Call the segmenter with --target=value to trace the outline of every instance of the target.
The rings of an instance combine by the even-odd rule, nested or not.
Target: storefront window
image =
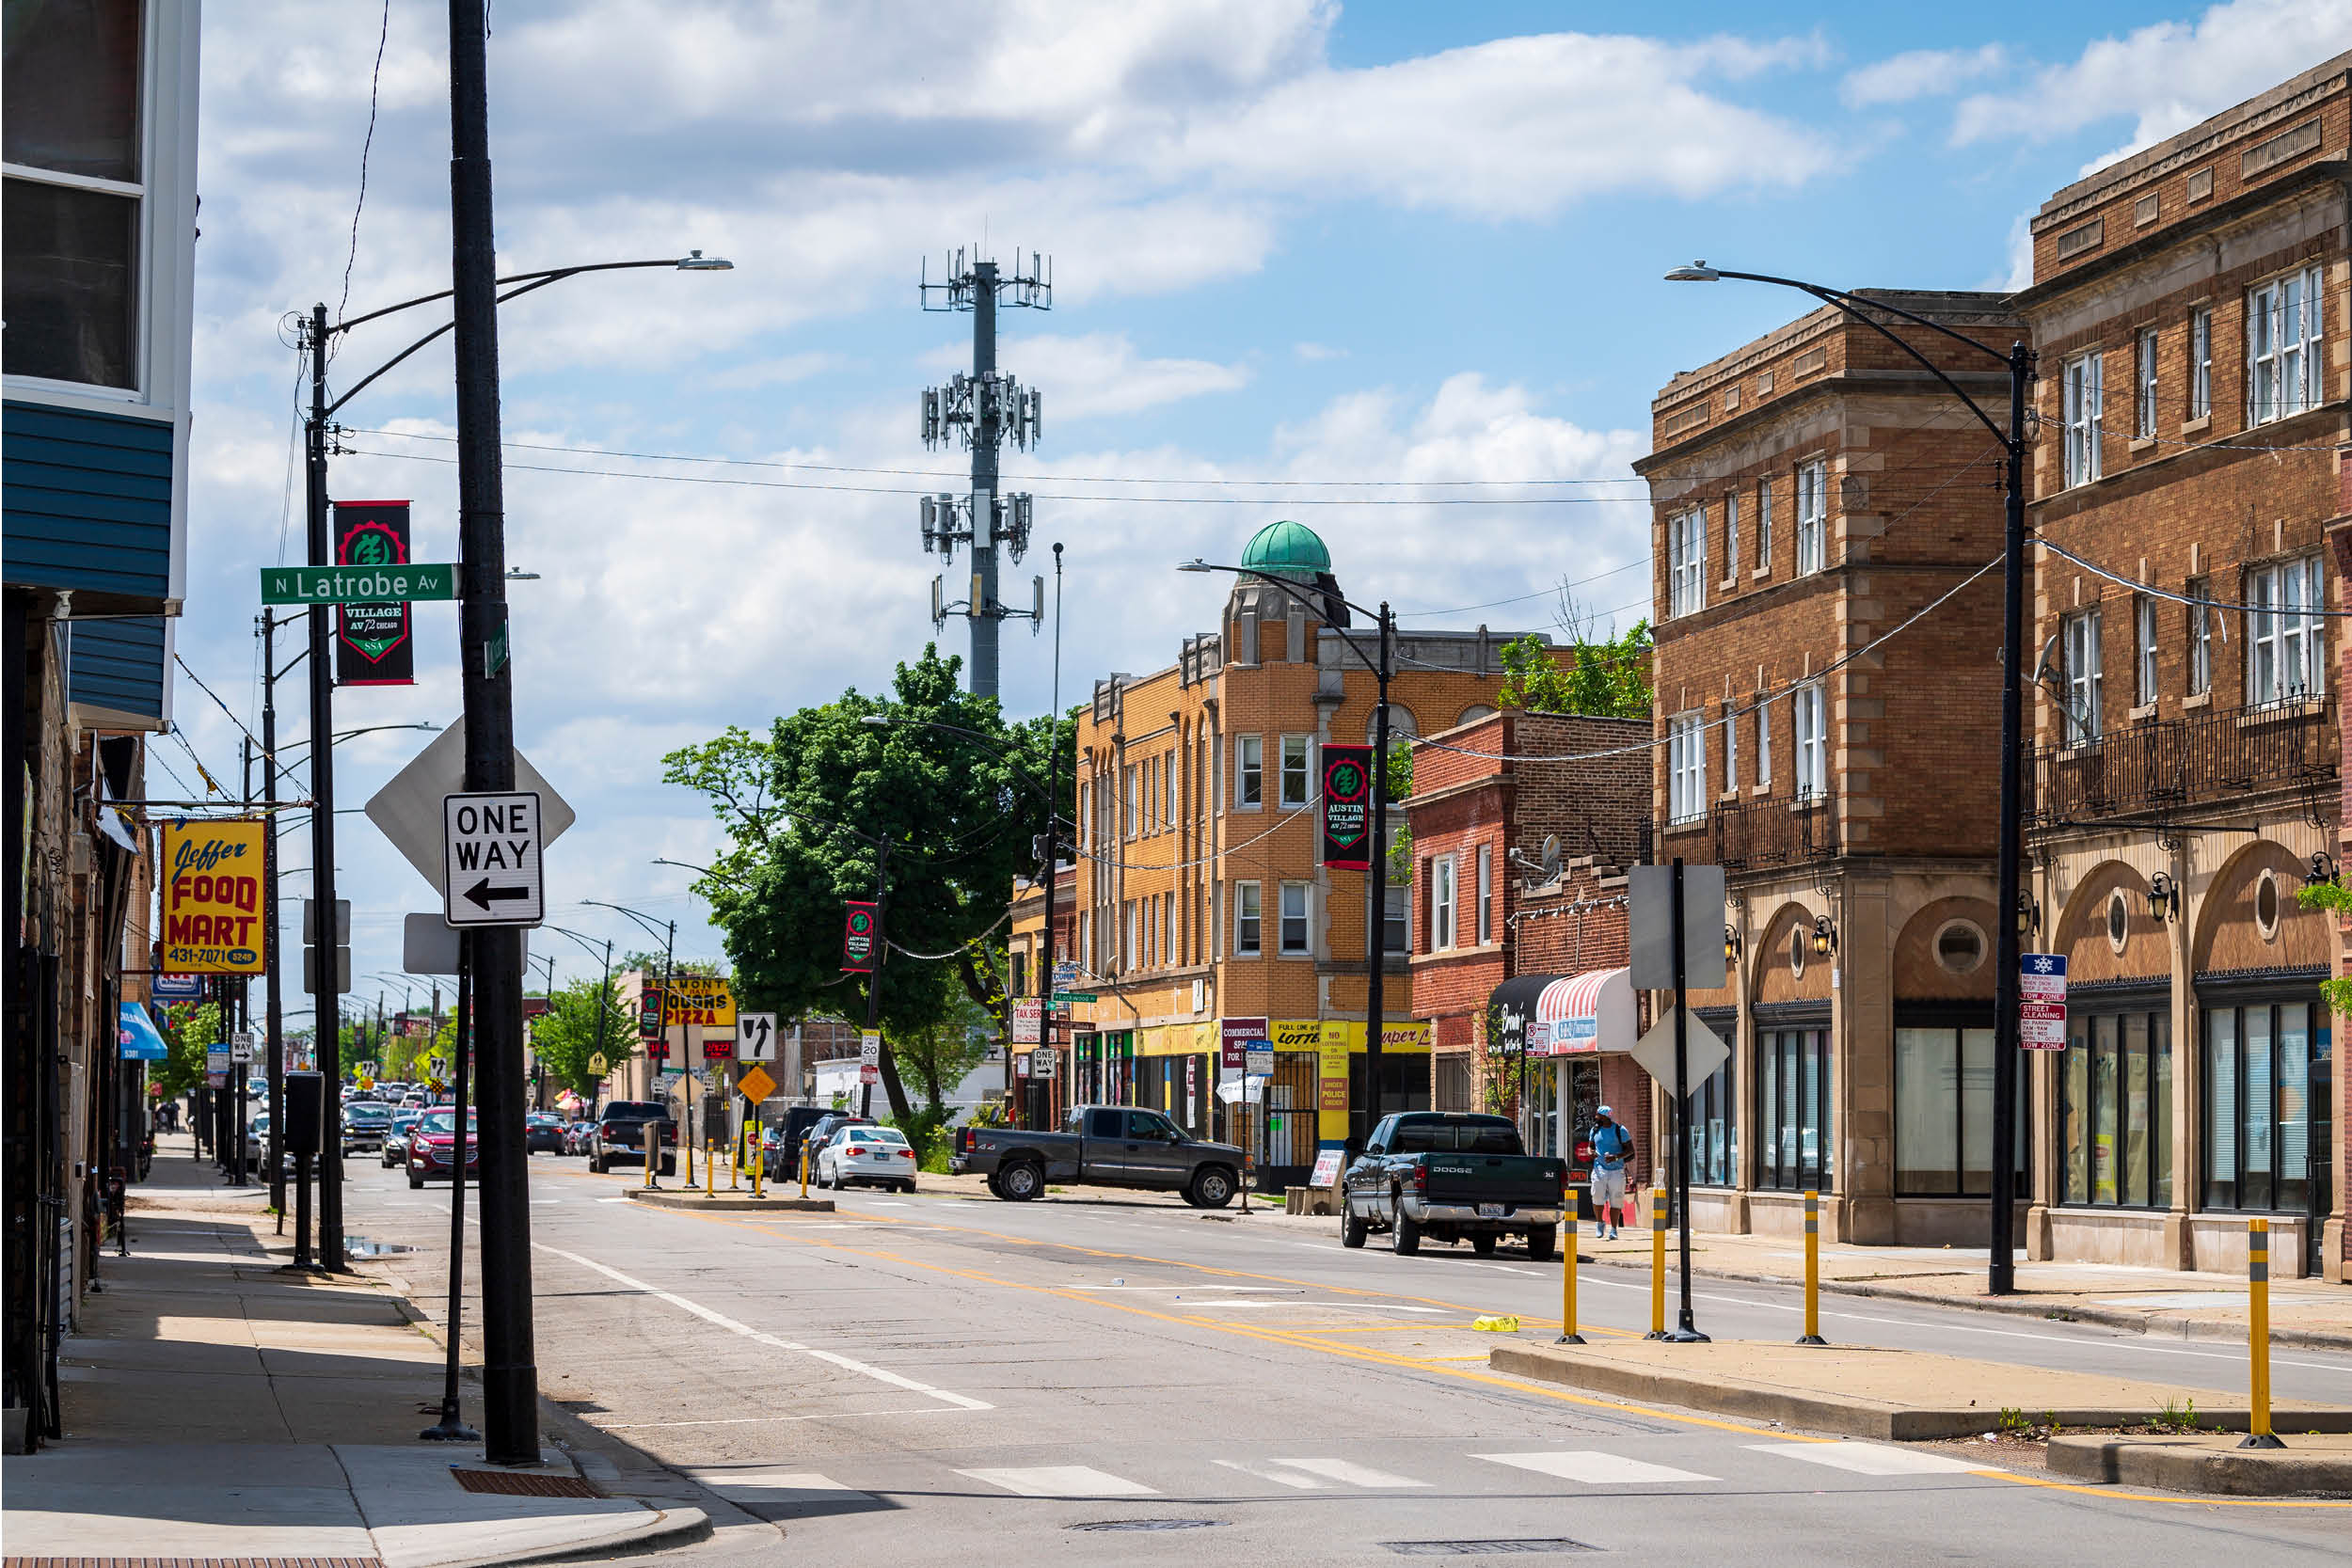
[[[1829,1191],[1833,1185],[1832,1076],[1827,1029],[1821,1027],[1764,1030],[1757,1048],[1756,1124],[1758,1132],[1756,1185],[1768,1189]]]
[[[1695,1089],[1691,1100],[1691,1126],[1692,1141],[1692,1183],[1729,1187],[1737,1179],[1736,1056],[1728,1060]]]
[[[2314,1155],[2324,1161],[2329,1139],[2330,1040],[2325,1013],[2309,1001],[2257,1001],[2204,1007],[2205,1145],[2204,1206],[2219,1210],[2306,1212],[2312,1206]]]
[[[2173,1068],[2169,1009],[2158,1003],[2114,1012],[2076,1013],[2070,1021],[2069,1042],[2060,1071],[2060,1113],[2065,1162],[2061,1201],[2067,1204],[2166,1209],[2171,1204]]]
[[[1895,1039],[1896,1143],[1896,1192],[1901,1196],[1983,1196],[1991,1193],[1994,1033],[1990,1026],[1940,1025],[1898,1027]],[[2026,1096],[2022,1084],[2015,1111],[2014,1170],[2021,1182],[2027,1173]]]

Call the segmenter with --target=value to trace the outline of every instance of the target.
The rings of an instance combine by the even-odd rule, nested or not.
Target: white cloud
[[[2090,43],[2072,63],[2043,69],[2014,93],[1974,95],[1959,104],[1951,138],[1959,145],[2006,138],[2044,140],[2111,119],[2130,119],[2134,124],[2129,142],[2089,166],[2095,167],[2153,144],[2352,46],[2352,0],[2233,0],[2210,8],[2195,22],[2165,21]]]
[[[1999,43],[1989,43],[1974,50],[1952,49],[1909,51],[1849,72],[1841,84],[1840,96],[1849,106],[1861,107],[1897,103],[1956,92],[1966,83],[2007,68],[2007,50]]]
[[[1299,360],[1307,362],[1318,362],[1346,357],[1348,351],[1343,348],[1309,341],[1301,341],[1294,344],[1294,354]]]

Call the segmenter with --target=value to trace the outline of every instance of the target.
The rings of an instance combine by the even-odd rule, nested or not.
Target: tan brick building
[[[1376,703],[1375,677],[1343,635],[1268,580],[1243,577],[1228,594],[1218,630],[1184,639],[1177,662],[1152,673],[1102,678],[1077,731],[1077,988],[1099,1000],[1074,1006],[1071,1096],[1163,1108],[1187,1129],[1253,1140],[1253,1117],[1229,1117],[1216,1095],[1225,1026],[1273,1039],[1278,1054],[1260,1160],[1269,1184],[1302,1181],[1317,1149],[1363,1131],[1369,875],[1319,867],[1315,803],[1321,745],[1370,739]],[[1391,729],[1399,741],[1492,711],[1504,635],[1483,632],[1399,632],[1391,691]],[[1387,902],[1382,1103],[1388,1111],[1427,1106],[1429,1026],[1416,1015],[1406,958],[1410,885],[1394,885]],[[1240,562],[1309,590],[1332,565],[1320,538],[1285,521],[1260,531]],[[1378,632],[1359,625],[1351,634],[1370,647]]]
[[[1654,451],[1635,466],[1652,487],[1656,594],[1655,858],[1725,866],[1733,980],[1692,1004],[1734,1049],[1730,1062],[1694,1095],[1694,1220],[1704,1227],[1799,1232],[1804,1191],[1820,1189],[1830,1232],[1851,1243],[1980,1243],[1987,1225],[1996,768],[1986,741],[1997,720],[1997,633],[2002,526],[1995,444],[1970,412],[1892,342],[1827,307],[1670,382],[1654,401]],[[1869,295],[2004,350],[2022,331],[2000,295],[1889,291]],[[1906,340],[1974,394],[1998,405],[2009,379],[1939,335],[1896,323]],[[1940,599],[1943,607],[1900,635],[1887,635]]]
[[[2016,299],[2040,356],[2031,524],[2038,540],[2031,647],[2041,651],[2033,720],[2028,831],[2035,943],[2070,959],[2070,1041],[2033,1061],[2035,1151],[2028,1245],[2033,1255],[2232,1271],[2244,1263],[2247,1215],[2269,1214],[2280,1268],[2344,1274],[2343,1117],[2319,982],[2334,971],[2342,941],[2326,915],[2298,911],[2296,892],[2340,849],[2342,737],[2328,671],[2344,578],[2325,535],[2344,511],[2340,448],[2346,438],[2346,155],[2352,137],[2352,55],[2348,54],[2056,193],[2033,219],[2034,284]]]

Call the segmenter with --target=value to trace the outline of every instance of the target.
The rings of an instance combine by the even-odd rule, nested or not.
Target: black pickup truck
[[[1073,1106],[1059,1132],[1032,1132],[1005,1127],[969,1126],[961,1130],[949,1157],[951,1173],[985,1175],[991,1191],[1001,1199],[1028,1202],[1041,1195],[1049,1182],[1059,1181],[1182,1193],[1195,1207],[1216,1209],[1228,1205],[1237,1190],[1244,1151],[1234,1146],[1193,1140],[1157,1110],[1109,1106]]]
[[[1479,1255],[1490,1254],[1502,1235],[1523,1235],[1531,1259],[1554,1257],[1568,1169],[1558,1158],[1526,1156],[1516,1125],[1506,1117],[1449,1112],[1418,1112],[1391,1115],[1376,1125],[1363,1153],[1343,1176],[1343,1244],[1360,1248],[1372,1230],[1386,1231],[1396,1253],[1414,1254],[1424,1237],[1453,1243],[1466,1239]]]

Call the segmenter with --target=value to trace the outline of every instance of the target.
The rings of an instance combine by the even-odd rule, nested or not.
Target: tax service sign
[[[163,831],[164,874],[162,892],[164,936],[160,968],[174,974],[254,974],[263,972],[269,938],[263,902],[267,823],[251,819],[167,822]]]

